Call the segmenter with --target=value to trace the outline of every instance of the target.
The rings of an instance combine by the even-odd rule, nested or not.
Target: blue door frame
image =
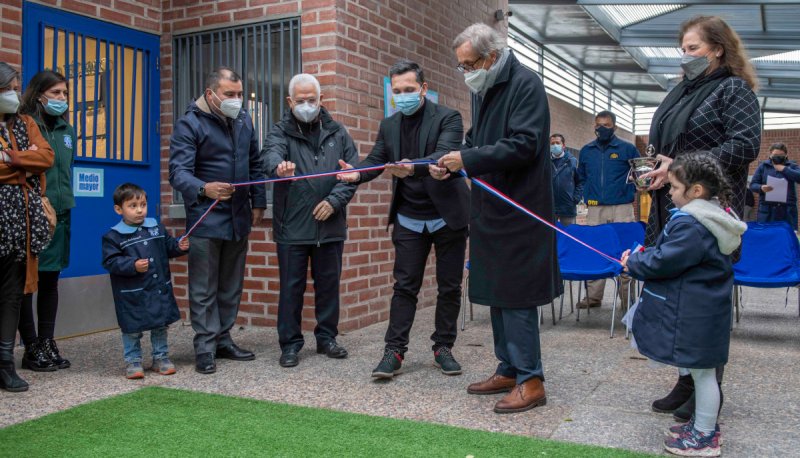
[[[69,267],[62,272],[62,277],[79,277],[106,274],[101,264],[101,238],[120,218],[113,210],[113,191],[120,183],[133,182],[144,188],[148,195],[150,216],[160,217],[160,74],[158,66],[160,41],[158,36],[32,3],[23,2],[23,35],[22,40],[23,86],[37,72],[52,66],[45,62],[45,29],[50,28],[71,33],[120,46],[142,51],[142,87],[147,95],[143,100],[142,113],[144,118],[140,127],[144,137],[141,141],[141,160],[133,161],[122,158],[114,160],[77,157],[77,147],[74,167],[101,170],[102,197],[76,196],[76,207],[72,210],[71,253]],[[86,110],[82,110],[83,121],[80,126],[86,126]],[[86,50],[80,60],[86,69]],[[124,63],[122,68],[114,70],[125,74]],[[107,93],[105,97],[113,97],[117,94]],[[133,135],[129,143],[133,150]],[[121,106],[124,111],[126,102],[122,101]],[[83,93],[87,93],[85,79]],[[134,63],[133,74],[138,74]],[[69,100],[73,103],[73,93]]]

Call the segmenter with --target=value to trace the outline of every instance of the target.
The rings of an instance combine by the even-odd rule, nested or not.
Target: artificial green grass
[[[581,445],[404,420],[362,415],[157,387],[148,387],[132,393],[94,402],[0,430],[0,456],[21,457],[50,456],[251,456],[287,457],[291,456],[360,457],[499,457],[503,456],[590,457],[622,457],[645,456],[628,451]],[[536,421],[533,416],[521,416],[519,421]]]

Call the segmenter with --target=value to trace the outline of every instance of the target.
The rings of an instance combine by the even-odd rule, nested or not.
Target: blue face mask
[[[420,92],[416,92],[412,93],[408,93],[394,94],[393,97],[395,104],[400,111],[405,115],[410,115],[414,113],[419,109],[421,102]]]
[[[609,143],[612,138],[614,134],[614,129],[603,126],[597,126],[595,131],[597,138],[600,143]]]
[[[564,153],[562,145],[558,144],[552,144],[554,145],[550,145],[550,152],[552,157],[554,158],[558,158],[562,157]]]
[[[59,116],[66,112],[68,108],[68,102],[55,99],[48,99],[46,104],[44,104],[44,108],[46,113],[53,116]]]

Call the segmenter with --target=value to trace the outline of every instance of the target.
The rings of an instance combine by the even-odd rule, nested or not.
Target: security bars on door
[[[54,70],[66,76],[70,98],[69,121],[77,132],[77,144],[74,149],[76,158],[89,161],[137,163],[148,163],[146,142],[151,127],[142,122],[150,107],[147,95],[151,84],[148,69],[152,63],[149,51],[53,27],[43,27],[44,39],[43,68]]]

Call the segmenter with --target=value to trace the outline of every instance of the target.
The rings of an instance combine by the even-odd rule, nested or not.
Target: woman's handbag
[[[57,216],[56,212],[54,208],[47,197],[42,196],[41,200],[45,216],[49,226],[51,236],[54,234],[57,223]]]

